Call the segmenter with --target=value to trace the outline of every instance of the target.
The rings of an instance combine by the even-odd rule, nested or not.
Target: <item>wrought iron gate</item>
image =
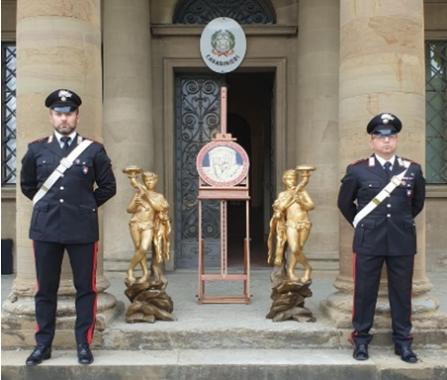
[[[198,255],[198,215],[197,211],[198,177],[196,166],[196,159],[199,151],[220,129],[220,88],[224,81],[223,76],[185,75],[178,74],[176,78],[176,98],[175,102],[176,116],[176,219],[176,249],[177,267],[196,267]],[[215,201],[202,202],[202,224],[203,236],[207,241],[204,249],[205,265],[209,266],[218,265],[220,254],[220,217],[219,202]]]

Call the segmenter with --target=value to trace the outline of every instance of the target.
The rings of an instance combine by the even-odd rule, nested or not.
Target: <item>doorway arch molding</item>
[[[240,24],[276,24],[276,18],[275,10],[270,0],[179,0],[175,8],[173,15],[173,24],[178,24],[199,25],[206,24],[212,20],[219,17],[228,17],[233,19]]]

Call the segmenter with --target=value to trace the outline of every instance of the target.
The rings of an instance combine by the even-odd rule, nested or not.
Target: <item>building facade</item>
[[[334,284],[341,291],[352,289],[351,264],[352,229],[339,215],[336,200],[341,178],[348,163],[370,155],[366,123],[379,112],[392,112],[404,122],[398,154],[422,163],[427,179],[427,197],[425,211],[418,218],[418,253],[416,261],[415,285],[421,294],[432,287],[425,273],[432,271],[447,271],[447,212],[447,159],[447,1],[397,0],[387,2],[344,0],[252,0],[248,1],[196,0],[71,0],[4,0],[2,7],[2,237],[14,239],[14,271],[18,274],[13,287],[18,295],[31,296],[34,288],[34,267],[28,229],[31,205],[15,186],[21,159],[29,142],[52,133],[43,102],[48,93],[57,88],[70,88],[82,97],[80,134],[104,142],[118,180],[118,193],[102,210],[102,260],[98,266],[99,290],[108,287],[104,272],[125,270],[133,252],[126,209],[134,191],[122,169],[134,164],[159,175],[158,190],[169,200],[172,223],[170,261],[165,264],[168,270],[197,266],[197,176],[195,161],[198,152],[220,128],[220,85],[228,85],[228,129],[249,154],[250,162],[252,264],[266,265],[266,245],[272,201],[283,187],[281,180],[283,171],[304,163],[317,166],[307,187],[317,206],[311,215],[313,228],[305,251],[314,269],[339,271]],[[206,66],[200,55],[200,37],[205,24],[217,17],[232,17],[243,27],[247,40],[247,52],[241,65],[230,74],[216,74]],[[206,253],[207,264],[217,263],[219,233],[215,205],[209,203],[205,237],[216,243]],[[235,242],[246,233],[237,226],[246,210],[235,201],[229,205],[229,238]],[[71,291],[68,263],[64,268],[67,292]],[[238,256],[230,257],[237,264]]]

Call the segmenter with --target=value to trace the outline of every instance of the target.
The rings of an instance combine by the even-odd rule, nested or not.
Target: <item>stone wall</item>
[[[447,213],[444,211],[447,210],[447,191],[444,191],[443,195],[439,197],[434,197],[435,192],[431,192],[430,197],[426,199],[426,270],[430,271],[447,272],[447,236],[446,232],[447,220]]]

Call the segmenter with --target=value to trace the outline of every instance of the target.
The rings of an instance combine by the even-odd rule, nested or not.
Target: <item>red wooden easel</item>
[[[199,177],[198,210],[199,257],[198,258],[198,304],[211,303],[227,304],[232,303],[250,303],[250,275],[249,271],[250,267],[249,206],[249,190],[248,171],[243,179],[236,186],[214,186],[209,184]],[[204,264],[204,240],[202,237],[202,200],[220,200],[220,223],[221,227],[220,232],[221,247],[220,258],[220,274],[206,274]],[[228,274],[228,241],[227,230],[228,232],[227,203],[230,200],[236,200],[245,201],[246,207],[246,236],[244,240],[244,265],[242,274]],[[243,281],[243,295],[205,295],[205,281]],[[212,140],[214,142],[233,142],[237,139],[226,133],[227,121],[227,87],[221,87],[221,133],[216,135]]]

